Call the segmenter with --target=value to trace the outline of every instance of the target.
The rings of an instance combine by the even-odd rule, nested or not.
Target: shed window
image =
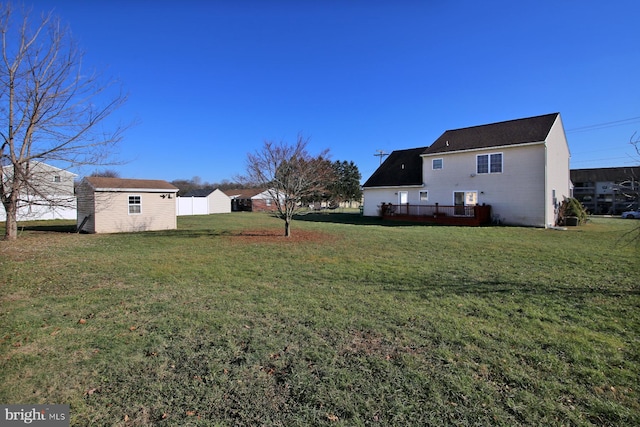
[[[129,196],[128,199],[128,206],[129,214],[140,214],[141,212],[141,196]]]

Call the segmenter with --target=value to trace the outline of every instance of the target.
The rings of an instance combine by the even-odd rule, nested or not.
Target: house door
[[[399,191],[398,194],[398,204],[400,205],[409,203],[408,202],[408,192],[406,191]]]
[[[467,192],[454,192],[454,215],[466,215],[465,206],[475,206],[477,203],[477,192],[473,191]]]
[[[407,205],[408,203],[408,192],[406,191],[399,191],[398,194],[398,205],[398,213],[402,213],[406,214],[408,209]],[[401,205],[406,205],[404,206]]]
[[[465,193],[463,192],[454,192],[454,215],[464,215],[464,211]]]

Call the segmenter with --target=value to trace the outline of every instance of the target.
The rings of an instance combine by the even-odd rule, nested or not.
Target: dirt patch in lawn
[[[290,237],[285,237],[283,229],[259,229],[255,230],[246,230],[227,236],[236,242],[257,243],[272,243],[277,242],[290,243],[327,242],[334,241],[336,237],[330,234],[313,231],[303,230],[292,230]]]

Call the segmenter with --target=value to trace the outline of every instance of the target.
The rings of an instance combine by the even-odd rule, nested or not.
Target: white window
[[[441,158],[437,158],[439,159],[433,159],[432,162],[432,169],[435,170],[443,169],[443,159]]]
[[[477,155],[477,174],[502,173],[503,169],[503,157],[502,153],[491,153],[493,154]]]
[[[129,214],[140,214],[141,212],[141,196],[129,196],[128,199],[128,208]]]
[[[419,197],[420,201],[428,201],[428,191],[420,191],[419,193]]]

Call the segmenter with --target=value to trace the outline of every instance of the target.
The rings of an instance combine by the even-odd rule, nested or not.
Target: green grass
[[[511,227],[444,227],[388,223],[343,213],[305,215],[293,222],[293,239],[282,238],[283,222],[267,215],[245,213],[180,218],[178,231],[109,235],[82,235],[66,233],[68,222],[33,223],[22,231],[18,242],[0,242],[0,403],[70,403],[72,425],[221,425],[307,426],[312,425],[488,425],[640,425],[640,340],[639,247],[628,240],[635,221],[595,219],[584,226],[564,231]]]

